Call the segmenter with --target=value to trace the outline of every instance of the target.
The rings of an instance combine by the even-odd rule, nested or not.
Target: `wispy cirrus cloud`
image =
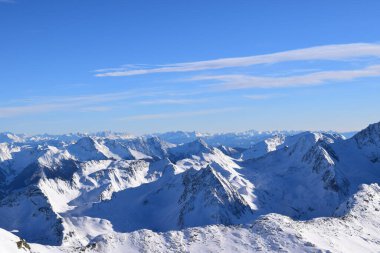
[[[0,107],[0,118],[14,117],[17,116],[33,114],[38,113],[44,113],[53,111],[61,109],[64,106],[61,104],[53,104],[47,103],[45,104],[30,105],[18,106]]]
[[[283,77],[266,77],[246,75],[202,75],[191,78],[190,81],[202,81],[206,80],[211,81],[216,81],[217,83],[213,85],[218,89],[232,90],[235,89],[260,88],[278,88],[299,87],[320,85],[329,82],[349,81],[361,78],[370,77],[376,77],[380,76],[380,65],[373,65],[361,69],[347,70],[322,71],[308,74]]]
[[[242,97],[252,100],[265,100],[269,99],[283,97],[287,95],[283,94],[252,94],[250,95],[245,95]]]
[[[164,104],[171,105],[184,105],[189,104],[200,103],[206,101],[203,99],[154,99],[152,100],[145,100],[138,102],[138,104],[147,105],[166,105]]]
[[[5,118],[25,115],[45,113],[67,110],[74,110],[81,112],[100,112],[109,110],[113,107],[105,104],[106,103],[114,103],[112,102],[127,100],[131,98],[145,98],[151,96],[161,95],[165,93],[161,91],[134,90],[134,91],[121,92],[85,95],[54,97],[34,97],[23,99],[19,99],[16,101],[20,105],[10,106],[0,106],[0,118]]]
[[[169,90],[161,88],[154,88],[150,89],[138,89],[118,92],[68,96],[38,96],[18,99],[9,101],[6,105],[0,105],[0,118],[5,118],[25,115],[64,111],[89,112],[104,112],[116,109],[125,108],[125,104],[128,106],[145,106],[166,105],[187,105],[205,102],[207,100],[198,98],[194,99],[186,98],[195,94],[199,95],[201,92],[191,91],[193,92],[176,92],[176,90]],[[122,106],[117,105],[118,102],[123,102]]]
[[[233,107],[229,108],[216,109],[202,110],[196,111],[174,112],[161,113],[153,114],[147,114],[135,115],[122,118],[119,120],[126,121],[132,121],[151,120],[162,119],[177,118],[186,117],[197,116],[215,114],[229,112],[236,111],[241,109],[243,108],[236,107]]]
[[[345,44],[327,45],[286,51],[268,54],[250,56],[246,57],[225,58],[213,60],[189,62],[152,66],[142,65],[126,65],[121,67],[97,70],[95,76],[100,77],[109,77],[126,76],[141,75],[157,73],[189,72],[194,71],[229,68],[234,67],[242,67],[260,64],[270,64],[283,62],[296,61],[323,60],[330,60],[334,61],[366,57],[373,57],[380,58],[380,44],[374,43],[355,43],[351,44]]]
[[[109,111],[114,107],[108,106],[90,106],[88,107],[84,107],[79,110],[82,112],[104,112]]]

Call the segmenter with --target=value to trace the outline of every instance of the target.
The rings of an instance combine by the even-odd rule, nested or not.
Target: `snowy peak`
[[[164,141],[158,137],[154,136],[146,139],[147,144],[164,150],[171,147],[176,146],[172,144],[165,141]]]
[[[111,158],[115,157],[114,156],[109,150],[107,147],[101,144],[94,139],[90,137],[84,137],[80,139],[76,142],[77,143],[71,145],[67,148],[69,153],[73,155],[76,159],[80,161],[99,160],[105,160]]]
[[[179,160],[185,158],[190,157],[194,155],[199,156],[206,153],[212,153],[213,151],[204,140],[203,140],[199,138],[194,141],[189,143],[186,143],[173,148],[169,149],[169,152],[174,160]]]
[[[41,190],[35,186],[31,186],[17,191],[13,191],[4,198],[0,200],[0,227],[7,229],[9,231],[17,230],[20,237],[24,238],[29,242],[34,242],[52,245],[59,245],[62,243],[63,235],[63,227],[61,218],[54,212],[48,200]]]
[[[0,162],[2,162],[6,160],[8,160],[12,158],[11,151],[9,145],[6,143],[0,143]]]
[[[277,150],[277,147],[281,145],[285,142],[285,136],[283,135],[276,135],[276,136],[266,139],[263,141],[259,142],[252,147],[248,149],[242,153],[242,159],[246,160],[251,159],[255,159],[261,157],[270,152]]]
[[[0,166],[5,174],[7,175],[7,179],[11,180],[23,171],[27,167],[32,164],[39,165],[47,167],[54,167],[61,166],[60,161],[69,159],[72,157],[67,152],[59,150],[52,146],[46,145],[30,146],[27,145],[19,147],[8,147],[9,152],[8,154],[8,158],[0,163]]]
[[[118,154],[121,158],[128,159],[162,159],[166,157],[168,149],[174,146],[174,145],[166,142],[156,137],[147,138],[143,138],[139,137],[139,138],[130,139],[126,140],[105,140],[105,144],[113,153]]]
[[[356,143],[358,148],[361,149],[364,154],[374,163],[380,162],[380,122],[378,123],[372,124],[370,125],[366,128],[358,133],[352,138]]]
[[[315,144],[302,158],[302,162],[309,165],[312,169],[313,172],[321,176],[325,189],[337,192],[342,195],[347,194],[348,190],[348,184],[345,179],[345,178],[338,174],[335,168],[335,162],[337,162],[333,160],[339,159],[334,152],[329,146],[325,145],[321,145]]]
[[[304,132],[291,136],[287,136],[280,134],[274,136],[264,140],[254,145],[250,148],[242,152],[242,160],[256,159],[274,151],[284,149],[288,151],[290,155],[297,155],[301,156],[311,149],[314,145],[319,144],[321,145],[333,143],[338,140],[343,140],[343,136],[336,134],[325,133],[319,132]]]
[[[198,171],[192,170],[187,171],[183,176],[183,180],[184,190],[178,202],[180,204],[181,208],[178,220],[178,224],[180,228],[192,226],[215,224],[234,224],[245,219],[249,218],[252,212],[249,206],[242,197],[230,183],[212,168],[209,166]]]
[[[238,158],[238,155],[239,157],[241,151],[240,152],[238,148],[232,148],[227,146],[221,145],[217,147],[218,149],[226,155],[236,158]],[[241,150],[243,149],[239,149]]]
[[[160,159],[162,159],[167,156],[168,152],[168,148],[169,149],[176,146],[163,140],[159,138],[154,136],[155,137],[148,138],[146,141],[146,145],[148,150],[149,150],[148,154],[154,157],[156,157]]]
[[[111,152],[120,158],[123,159],[131,160],[132,159],[139,159],[139,157],[134,156],[130,149],[124,144],[121,141],[112,139],[105,139],[104,142],[104,144],[109,150]]]
[[[89,136],[96,137],[111,139],[131,139],[135,138],[135,136],[127,133],[117,133],[110,131],[101,131],[103,132],[98,132],[93,134],[89,134]]]
[[[9,178],[11,180],[9,186],[12,189],[17,189],[33,184],[37,184],[41,178],[54,179],[60,179],[68,181],[72,179],[74,173],[79,170],[79,166],[75,160],[71,159],[71,156],[67,152],[63,152],[53,147],[49,146],[45,148],[41,147],[39,149],[39,153],[36,157],[36,159],[29,164],[13,177]]]
[[[357,142],[360,148],[366,145],[371,145],[380,146],[380,121],[379,123],[371,124],[369,126],[358,133],[353,137]]]
[[[302,156],[306,153],[317,144],[320,145],[331,144],[339,140],[343,140],[340,135],[333,135],[328,133],[316,132],[305,132],[292,136],[286,138],[283,144],[279,146],[279,149],[285,147],[288,151],[290,155]]]
[[[10,143],[22,142],[25,140],[21,137],[23,136],[19,136],[15,134],[9,133],[0,133],[0,143],[5,143],[3,142]]]
[[[97,145],[100,145],[97,142],[97,141],[90,137],[84,137],[80,139],[74,144],[79,147],[80,147],[85,150],[91,151],[97,148]]]
[[[185,144],[182,145],[182,147],[187,147],[187,150],[190,151],[199,152],[203,152],[209,150],[210,150],[210,148],[206,142],[202,139],[201,138],[197,138],[195,141]]]

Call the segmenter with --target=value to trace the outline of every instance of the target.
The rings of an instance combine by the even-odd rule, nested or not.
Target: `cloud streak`
[[[121,102],[128,102],[127,106],[147,106],[172,105],[188,105],[208,102],[204,99],[181,98],[195,95],[201,92],[192,93],[186,92],[177,92],[158,88],[152,89],[138,89],[120,92],[95,94],[71,96],[62,96],[32,97],[10,101],[7,105],[0,106],[0,118],[6,118],[34,114],[39,114],[53,112],[67,111],[67,110],[84,113],[93,112],[104,112],[114,110],[121,107],[114,103]],[[164,99],[163,96],[169,97]],[[123,108],[125,108],[123,103]]]
[[[30,105],[20,106],[4,107],[0,107],[0,118],[4,118],[17,116],[33,114],[38,113],[44,113],[53,111],[61,109],[64,107],[62,104],[39,104],[37,105]]]
[[[132,98],[146,97],[165,94],[163,91],[158,92],[154,91],[140,90],[133,90],[135,91],[112,93],[108,93],[78,96],[58,97],[37,97],[20,100],[17,101],[23,105],[11,106],[4,106],[0,107],[0,118],[5,118],[26,115],[44,113],[67,110],[67,109],[76,110],[80,112],[100,112],[110,110],[111,107],[102,105],[105,103],[127,100]]]
[[[279,88],[300,87],[320,85],[328,82],[351,81],[360,78],[380,76],[380,65],[373,65],[362,69],[350,70],[323,71],[302,75],[283,77],[265,77],[245,75],[212,75],[196,76],[190,79],[190,81],[202,81],[206,80],[211,81],[216,81],[220,83],[213,85],[218,89],[231,90],[236,89],[259,88]]]
[[[260,64],[270,64],[283,62],[296,61],[323,60],[329,60],[333,61],[344,60],[355,58],[372,57],[380,58],[380,44],[362,43],[355,43],[351,44],[344,44],[328,45],[292,50],[269,54],[251,56],[245,57],[225,58],[213,60],[178,63],[154,66],[134,65],[128,65],[113,69],[107,69],[97,70],[95,76],[98,77],[112,77],[127,76],[142,75],[158,73],[188,72],[236,67],[243,67]]]
[[[234,107],[232,108],[215,109],[205,110],[196,111],[176,112],[161,113],[155,114],[148,114],[136,115],[122,118],[119,120],[126,121],[136,121],[151,120],[164,119],[175,118],[186,117],[197,116],[215,114],[229,112],[236,111],[242,108]]]
[[[245,95],[244,97],[251,100],[265,100],[274,98],[283,97],[286,95],[282,94],[253,94],[251,95]]]
[[[138,102],[138,104],[145,105],[183,105],[192,104],[204,102],[206,101],[203,99],[156,99],[154,100],[146,100]]]

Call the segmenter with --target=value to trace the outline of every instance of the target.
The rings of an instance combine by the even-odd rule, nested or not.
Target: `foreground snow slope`
[[[379,223],[378,214],[380,210],[380,187],[376,184],[360,186],[359,191],[339,207],[334,217],[318,218],[307,221],[296,221],[278,214],[269,214],[261,217],[250,224],[230,226],[218,225],[191,228],[178,231],[173,231],[162,233],[158,233],[148,230],[140,230],[129,233],[118,233],[111,231],[93,238],[87,245],[80,247],[48,247],[31,243],[32,250],[39,252],[70,252],[74,251],[97,252],[197,252],[343,252],[378,252],[380,245]]]

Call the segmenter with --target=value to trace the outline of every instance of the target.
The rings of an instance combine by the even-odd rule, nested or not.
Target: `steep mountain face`
[[[53,146],[45,145],[40,145],[34,146],[26,145],[17,147],[13,146],[10,150],[9,148],[8,158],[1,162],[0,163],[0,167],[6,176],[9,183],[27,167],[33,164],[38,165],[49,167],[53,167],[59,164],[61,160],[65,160],[70,159],[70,155],[66,152],[59,150]],[[31,172],[27,171],[29,172],[24,172],[30,174]]]
[[[69,146],[68,147],[67,149],[70,154],[74,156],[77,160],[81,161],[98,160],[106,160],[109,158],[115,158],[108,148],[100,143],[94,139],[90,137],[85,137],[80,139],[75,143]]]
[[[276,252],[280,251],[297,252],[377,252],[380,248],[380,237],[378,213],[380,201],[380,122],[369,126],[348,140],[337,133],[305,132],[292,135],[282,132],[250,132],[213,135],[191,133],[175,133],[183,139],[190,138],[190,142],[175,144],[168,143],[155,136],[135,137],[114,133],[78,134],[63,136],[15,136],[7,134],[7,142],[0,144],[0,237],[0,248],[18,252],[17,243],[31,247],[31,252],[139,252],[143,251],[172,252],[197,252],[201,251],[222,252]],[[230,142],[247,148],[237,148],[231,145],[219,145]]]
[[[118,159],[136,160],[143,159],[154,159],[156,160],[165,158],[167,155],[167,150],[175,145],[162,141],[156,137],[147,138],[121,139],[104,139],[104,145],[109,149],[111,153],[115,154]]]
[[[370,146],[374,147],[379,148],[380,136],[380,122],[378,123],[372,124],[370,125],[366,128],[358,133],[353,137],[358,144],[359,147],[361,148],[365,146]]]
[[[271,152],[257,160],[248,160],[243,163],[244,170],[243,171],[244,176],[255,185],[254,193],[256,197],[255,202],[257,207],[256,212],[262,214],[273,212],[284,214],[299,219],[304,219],[327,215],[331,215],[339,203],[344,199],[347,192],[348,183],[343,176],[334,168],[336,161],[324,147],[329,145],[335,141],[340,141],[340,139],[334,140],[331,136],[318,133],[302,133],[291,137],[276,151]]]
[[[227,225],[245,222],[251,217],[252,213],[251,209],[244,199],[232,185],[211,167],[209,166],[198,171],[191,170],[184,174],[183,179],[184,190],[178,202],[180,206],[180,211],[178,220],[178,224],[180,228],[213,224],[223,224]]]
[[[189,143],[182,144],[172,148],[169,150],[170,158],[171,160],[176,161],[181,160],[186,158],[190,158],[194,156],[201,156],[206,153],[210,153],[212,152],[212,148],[208,146],[206,142],[202,139],[198,139],[194,141]]]
[[[343,195],[347,194],[347,190],[348,184],[346,180],[340,175],[338,171],[335,170],[335,166],[334,155],[330,153],[323,147],[325,143],[322,142],[315,145],[303,156],[302,161],[303,163],[308,165],[312,168],[312,172],[320,175],[323,183],[323,188],[330,191],[334,191]]]
[[[356,142],[359,149],[361,149],[364,154],[370,158],[373,163],[375,163],[380,162],[380,123],[375,123],[377,124],[372,124],[365,129],[356,134],[353,138]]]
[[[217,148],[224,153],[224,154],[233,158],[239,158],[241,156],[241,152],[245,150],[246,149],[238,148],[233,148],[221,145],[222,146],[218,146]]]
[[[248,149],[242,153],[242,159],[247,160],[251,159],[255,159],[263,156],[268,153],[276,150],[278,146],[282,145],[285,141],[285,136],[283,135],[276,135],[276,136],[266,139],[260,142],[259,142],[252,147]]]
[[[304,132],[299,134],[288,136],[283,134],[279,134],[269,138],[257,143],[250,148],[242,152],[242,160],[256,159],[264,156],[268,153],[291,146],[297,144],[298,146],[303,145],[306,145],[298,148],[303,149],[301,148],[308,149],[311,144],[312,146],[315,142],[320,141],[324,143],[332,143],[338,140],[340,141],[346,139],[342,135],[334,133],[328,133],[308,132]]]
[[[33,242],[50,245],[58,245],[62,244],[63,232],[62,220],[53,210],[48,200],[38,187],[31,186],[21,190],[13,191],[0,200],[0,227],[9,231],[20,231],[15,234],[23,238],[27,238],[28,242]]]
[[[58,162],[60,163],[53,166],[48,166],[37,162],[29,165],[18,175],[17,175],[9,185],[9,189],[19,189],[25,187],[29,185],[36,184],[42,179],[61,179],[66,181],[70,181],[76,171],[78,171],[79,167],[78,163],[72,160],[62,160]]]
[[[156,159],[162,159],[166,157],[169,149],[175,146],[175,145],[166,142],[156,137],[151,137],[146,139],[144,138],[138,138],[123,142],[125,146],[126,146],[131,150],[140,154]],[[135,157],[136,160],[139,157]]]
[[[114,226],[114,230],[122,232],[133,231],[142,228],[148,228],[157,231],[165,231],[187,227],[212,224],[234,224],[246,221],[250,218],[252,213],[249,206],[242,197],[232,185],[211,167],[207,167],[199,170],[190,170],[174,176],[174,171],[168,172],[172,174],[151,183],[145,184],[137,188],[130,188],[113,195],[111,200],[96,204],[90,209],[82,213],[88,216],[110,220]],[[112,214],[108,211],[112,209]]]

